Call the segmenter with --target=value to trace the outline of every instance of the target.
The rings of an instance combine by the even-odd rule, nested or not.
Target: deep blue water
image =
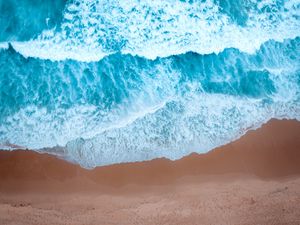
[[[86,167],[116,163],[146,160],[161,157],[176,159],[193,152],[205,152],[238,138],[249,129],[254,129],[272,118],[300,119],[300,0],[280,1],[254,1],[250,0],[200,1],[169,0],[163,1],[138,0],[124,1],[92,0],[56,1],[0,0],[0,143],[3,148],[9,148],[10,144],[61,155]]]

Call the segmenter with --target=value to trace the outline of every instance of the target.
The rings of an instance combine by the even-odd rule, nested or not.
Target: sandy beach
[[[91,170],[87,170],[50,155],[23,150],[15,151],[0,151],[0,225],[6,225],[41,224],[45,225],[114,224],[118,225],[169,224],[187,225],[210,224],[300,224],[300,123],[292,120],[272,120],[255,131],[250,131],[244,136],[238,140],[209,152],[205,154],[193,154],[176,161],[172,161],[165,159],[157,159],[146,162],[129,163],[100,167]]]

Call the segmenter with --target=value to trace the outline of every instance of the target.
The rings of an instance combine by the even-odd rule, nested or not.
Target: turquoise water
[[[118,1],[75,0],[71,1],[11,1],[0,1],[0,135],[0,143],[3,148],[10,148],[11,144],[59,155],[88,168],[115,163],[147,160],[159,157],[177,159],[193,152],[202,153],[237,139],[248,130],[257,128],[272,118],[300,119],[300,1],[254,1],[250,0],[228,1],[181,1],[177,0],[157,1],[144,0]]]

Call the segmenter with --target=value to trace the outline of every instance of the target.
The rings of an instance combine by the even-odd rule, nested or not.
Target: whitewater
[[[250,129],[256,129],[272,118],[300,120],[300,0],[278,0],[255,1],[251,0],[193,0],[171,0],[161,1],[141,0],[119,1],[98,0],[42,1],[38,6],[29,1],[8,0],[0,4],[0,79],[0,147],[4,149],[26,148],[57,155],[88,168],[116,163],[140,161],[163,157],[175,160],[194,152],[203,153],[237,139]]]

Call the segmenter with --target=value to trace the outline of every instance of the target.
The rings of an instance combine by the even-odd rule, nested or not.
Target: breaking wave
[[[200,54],[218,53],[227,48],[235,48],[248,53],[253,53],[260,48],[261,44],[269,40],[283,41],[285,39],[298,37],[300,33],[300,25],[299,20],[300,0],[291,0],[287,1],[277,0],[260,1],[248,0],[229,1],[207,0],[190,1],[170,0],[165,1],[139,0],[122,1],[118,0],[76,0],[68,2],[64,11],[61,24],[44,31],[37,37],[24,42],[12,42],[13,47],[25,57],[38,57],[44,59],[58,60],[73,59],[81,61],[98,61],[108,55],[120,52],[124,54],[129,54],[141,56],[151,59],[186,53],[191,51]]]
[[[115,163],[139,161],[162,157],[177,159],[193,152],[205,152],[238,138],[250,129],[254,129],[272,118],[300,119],[300,1],[254,1],[250,0],[228,1],[152,1],[148,0],[138,1],[75,0],[66,2],[56,1],[42,3],[36,9],[39,16],[22,18],[28,26],[27,31],[5,27],[0,35],[0,114],[0,143],[3,147],[22,146],[40,151],[58,154],[87,168]],[[21,22],[23,13],[20,6],[15,14],[10,14],[5,17]],[[21,6],[35,7],[27,1],[22,0]],[[15,5],[13,0],[5,3]],[[0,17],[1,29],[4,23]]]

